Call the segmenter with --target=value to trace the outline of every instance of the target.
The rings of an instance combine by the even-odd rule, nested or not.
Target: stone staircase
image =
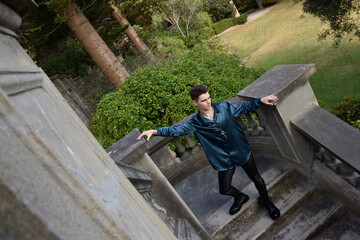
[[[283,164],[280,160],[273,157],[264,157],[260,159],[255,155],[259,170],[268,187],[269,195],[280,210],[282,215],[278,220],[274,221],[269,217],[267,212],[259,199],[257,191],[241,168],[237,168],[233,181],[233,185],[249,195],[250,199],[243,207],[238,214],[231,216],[228,211],[233,202],[232,198],[218,194],[217,177],[217,172],[207,167],[194,174],[174,187],[213,238],[214,239],[327,239],[360,239],[360,218],[347,212],[341,202],[332,196],[321,191],[316,185]]]

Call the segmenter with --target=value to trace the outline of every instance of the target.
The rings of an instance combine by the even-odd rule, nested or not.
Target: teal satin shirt
[[[194,133],[201,144],[208,159],[213,168],[218,171],[224,171],[244,164],[249,160],[251,153],[250,147],[246,139],[243,131],[237,121],[236,118],[250,112],[254,111],[263,104],[259,98],[252,101],[244,103],[240,105],[234,105],[225,101],[212,104],[214,108],[214,117],[213,121],[202,117],[197,113],[189,120],[183,124],[169,127],[164,127],[157,129],[157,135],[162,136],[183,136]]]

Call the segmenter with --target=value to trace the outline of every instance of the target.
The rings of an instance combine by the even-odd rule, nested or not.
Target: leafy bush
[[[242,14],[241,16],[236,18],[232,18],[224,19],[220,21],[213,24],[213,28],[216,34],[218,34],[222,32],[228,28],[235,25],[244,24],[247,20],[247,16],[246,14]]]
[[[70,49],[58,54],[52,54],[47,58],[39,61],[38,65],[45,71],[47,75],[51,76],[58,75],[70,75],[74,77],[81,75],[86,77],[89,65],[95,64],[94,63],[88,54],[82,49]]]
[[[213,28],[216,34],[218,34],[224,31],[234,25],[233,19],[231,18],[227,18],[213,24]]]
[[[179,58],[165,61],[159,66],[148,66],[141,68],[136,71],[121,84],[116,92],[110,93],[104,96],[98,105],[90,126],[91,131],[104,148],[108,147],[135,128],[139,128],[142,131],[171,125],[189,115],[193,113],[196,109],[193,105],[188,94],[189,89],[194,85],[201,84],[207,86],[214,102],[224,100],[235,96],[237,92],[259,77],[260,73],[252,69],[247,68],[240,64],[240,60],[235,56],[224,55],[210,50],[206,44],[196,46],[191,50],[182,54]]]
[[[168,34],[169,33],[161,32],[163,33],[154,34],[149,36],[146,40],[147,46],[151,49],[152,53],[163,58],[171,57],[172,56],[176,56],[182,53],[183,51],[187,50],[187,46],[186,46],[182,37],[177,35],[173,36]]]
[[[211,27],[205,26],[207,27],[203,27],[202,31],[204,35],[206,38],[210,38],[211,36],[215,35],[215,31],[213,27]]]
[[[273,5],[279,0],[263,0],[263,5],[264,7],[272,5]]]
[[[336,115],[338,117],[349,124],[358,129],[360,129],[360,100],[355,100],[349,97],[344,97],[344,100],[336,105],[330,110],[332,114]]]
[[[215,23],[223,19],[230,18],[234,17],[236,12],[234,7],[230,4],[228,0],[209,0],[205,2],[205,8],[204,6],[205,11],[209,13]]]
[[[252,9],[256,9],[258,8],[258,4],[257,4],[256,0],[233,0],[233,2],[237,8],[239,12],[239,13],[243,13],[248,11]]]
[[[247,21],[248,16],[247,14],[243,14],[239,16],[240,17],[233,18],[234,24],[235,25],[245,24]]]

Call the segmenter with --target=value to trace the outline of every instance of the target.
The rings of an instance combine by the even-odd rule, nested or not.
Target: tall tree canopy
[[[320,39],[325,39],[328,35],[334,38],[336,44],[339,44],[344,36],[344,35],[348,34],[352,34],[357,37],[358,40],[360,40],[360,17],[359,13],[360,9],[360,0],[304,0],[303,5],[303,10],[305,13],[309,13],[319,18],[324,22],[329,24],[329,28],[319,34]]]

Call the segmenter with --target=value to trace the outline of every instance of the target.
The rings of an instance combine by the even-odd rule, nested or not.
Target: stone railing
[[[262,107],[257,110],[260,119],[263,120],[285,162],[313,181],[318,183],[340,199],[353,213],[360,214],[360,179],[359,175],[360,165],[359,159],[360,153],[360,131],[352,127],[319,106],[308,80],[315,71],[315,65],[311,64],[299,65],[288,65],[276,66],[270,70],[238,94],[241,99],[248,100],[275,93],[280,99],[275,107]]]
[[[360,179],[359,175],[360,164],[359,160],[360,152],[360,132],[318,106],[316,98],[309,83],[308,78],[316,71],[314,64],[277,65],[239,93],[237,97],[227,100],[236,105],[260,97],[275,94],[280,98],[276,106],[264,106],[257,109],[256,116],[251,114],[239,119],[239,123],[243,129],[252,149],[255,154],[280,156],[284,163],[294,168],[309,179],[318,183],[340,199],[355,213],[360,213]],[[170,138],[156,137],[148,143],[148,153],[170,183],[175,184],[199,170],[209,165],[203,151],[190,137],[185,138],[191,151],[187,151],[177,138]],[[168,145],[172,141],[177,147],[176,153],[170,150]],[[189,116],[176,124],[185,122],[193,116]]]
[[[206,157],[200,145],[189,136],[184,137],[187,148],[181,143],[178,137],[155,137],[147,143],[149,148],[148,153],[165,176],[172,184],[175,184],[189,176],[195,172],[209,165]],[[255,112],[238,118],[239,124],[243,130],[252,149],[255,154],[265,154],[279,156],[279,152],[262,122],[259,123]],[[244,102],[237,97],[225,100],[234,104],[240,104]],[[174,125],[184,123],[194,115],[190,115]],[[170,149],[169,143],[173,143],[176,147],[175,152]]]
[[[310,105],[307,109],[298,114],[291,122],[298,131],[299,131],[311,141],[313,146],[315,159],[321,162],[334,173],[338,175],[349,183],[354,187],[360,190],[360,164],[359,160],[360,156],[360,132],[335,116],[321,108],[315,105]]]

